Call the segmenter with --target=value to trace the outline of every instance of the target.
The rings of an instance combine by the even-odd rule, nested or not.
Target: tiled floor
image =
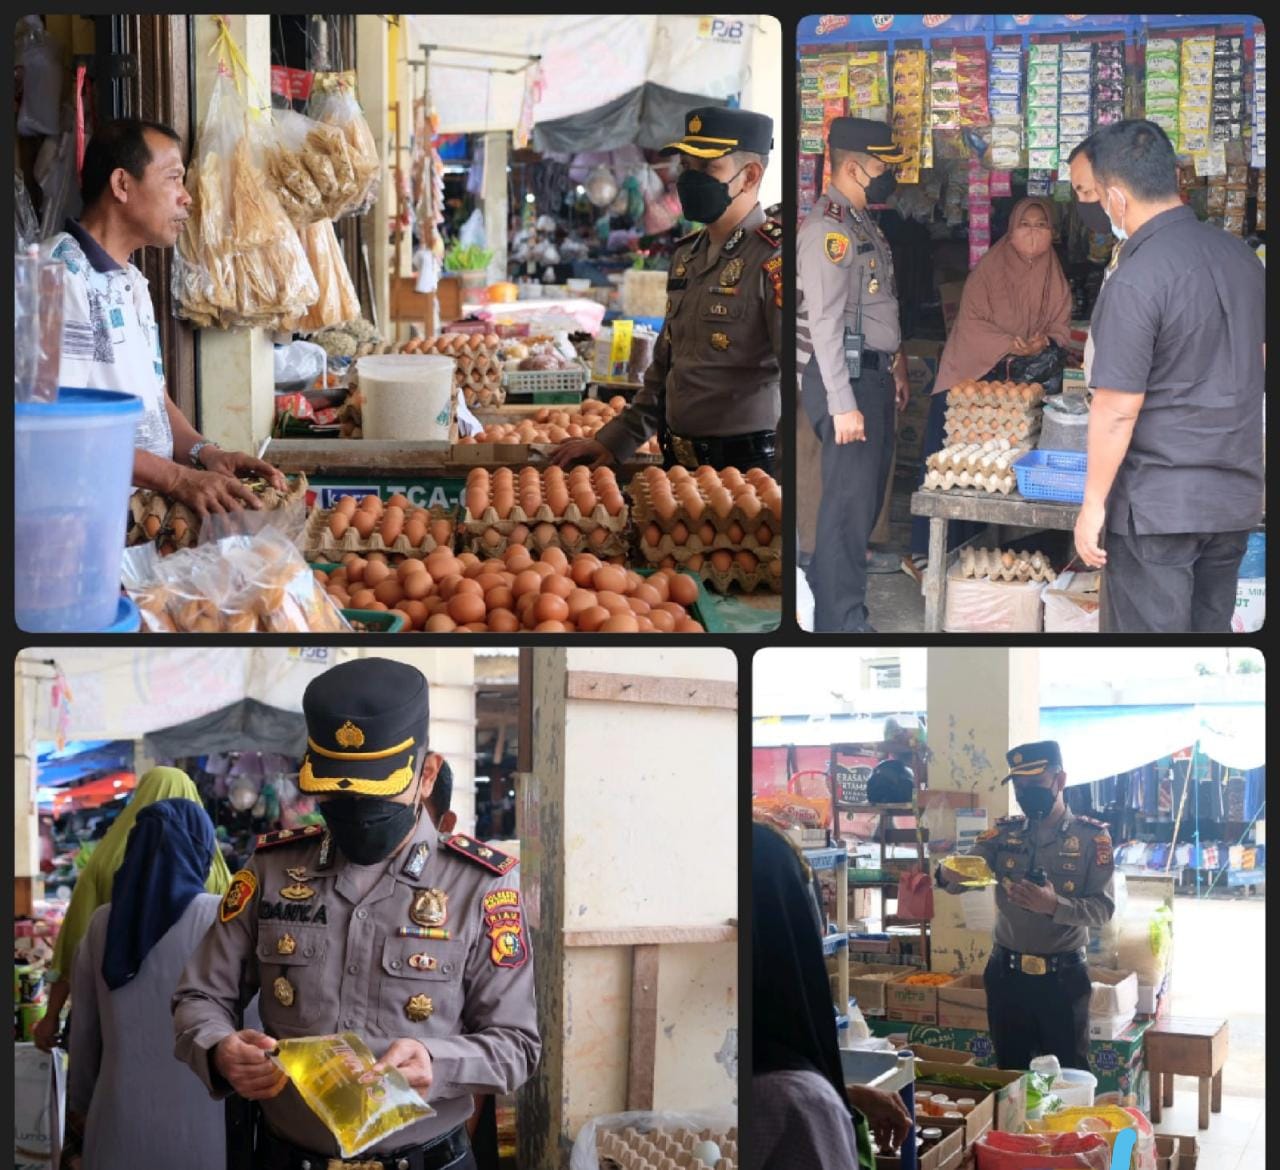
[[[1195,1078],[1175,1078],[1174,1105],[1164,1110],[1156,1132],[1198,1137],[1200,1151],[1197,1170],[1265,1170],[1265,1102],[1262,1096],[1251,1097],[1223,1094],[1221,1113],[1210,1113],[1210,1124],[1207,1130],[1197,1130],[1198,1103],[1197,1084]]]

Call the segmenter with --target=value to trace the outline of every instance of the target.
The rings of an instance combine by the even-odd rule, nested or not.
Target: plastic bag
[[[42,207],[40,221],[40,239],[46,239],[61,231],[66,220],[78,216],[81,210],[78,175],[76,165],[76,143],[74,131],[70,130],[48,139],[40,147],[33,169],[33,174],[42,191]]]
[[[319,124],[308,137],[308,143],[317,147],[322,145],[328,149],[339,193],[326,201],[329,217],[336,219],[350,214],[363,215],[371,208],[377,197],[380,182],[381,160],[376,142],[354,93],[354,72],[332,75],[318,75],[309,108],[310,115]]]
[[[326,152],[320,151],[308,139],[316,125],[312,120],[290,109],[272,111],[273,134],[264,159],[265,169],[286,213],[295,226],[301,228],[329,216],[325,198],[317,182],[315,171],[324,177],[327,185],[333,183],[333,169]]]
[[[274,346],[274,383],[276,387],[301,384],[309,386],[325,374],[327,366],[327,354],[322,347],[312,342],[299,340],[286,345]]]
[[[785,829],[796,827],[809,828],[823,828],[831,824],[831,803],[829,799],[815,798],[786,793],[777,793],[771,795],[754,797],[752,801],[752,814],[754,818],[763,820]]]
[[[934,914],[932,881],[930,875],[923,872],[916,871],[900,874],[897,891],[897,914],[902,917],[921,920],[931,920]]]
[[[55,135],[59,133],[60,99],[62,84],[62,56],[60,48],[47,33],[39,16],[24,16],[19,23],[19,42],[17,46],[17,65],[22,71],[22,99],[16,122],[16,133],[21,136]]]
[[[29,245],[38,243],[40,239],[40,224],[36,217],[25,182],[20,172],[15,170],[14,204],[15,212],[15,252],[24,253]]]
[[[301,1097],[337,1140],[343,1158],[350,1158],[411,1125],[435,1115],[435,1110],[426,1103],[395,1068],[376,1075],[370,1071],[377,1060],[359,1035],[349,1032],[336,1035],[280,1040],[270,1057],[290,1078]]]
[[[721,1153],[733,1164],[737,1164],[738,1126],[737,1110],[730,1108],[682,1113],[627,1112],[599,1116],[588,1121],[578,1133],[570,1153],[569,1170],[599,1170],[603,1143],[612,1136],[628,1145],[638,1145],[643,1137],[658,1131],[671,1134],[683,1130],[698,1134],[705,1130],[712,1131],[709,1140],[719,1147]],[[730,1071],[736,1077],[736,1068]]]
[[[470,247],[485,248],[487,244],[487,239],[484,226],[484,217],[480,210],[476,208],[468,218],[459,232],[458,241],[463,247]]]
[[[269,527],[251,536],[232,536],[161,558],[152,543],[124,551],[121,582],[142,613],[143,628],[150,632],[239,633],[325,633],[352,632],[349,623],[321,588],[293,542],[277,529]]]
[[[194,202],[174,253],[175,312],[198,326],[228,328],[258,326],[275,329],[303,314],[320,294],[302,244],[267,177],[265,158],[275,139],[268,112],[249,111],[228,74],[219,74],[188,173],[187,186]]]
[[[331,220],[325,219],[300,229],[299,234],[319,290],[318,299],[300,319],[289,323],[289,328],[297,332],[311,333],[345,324],[360,318],[360,304]]]
[[[964,875],[966,880],[962,884],[967,887],[978,888],[994,884],[996,879],[985,858],[978,854],[966,854],[964,855],[947,855],[942,860],[942,866]]]
[[[992,1130],[982,1135],[975,1144],[977,1170],[1110,1170],[1110,1149],[1105,1139],[1097,1135],[1057,1134],[1015,1134]]]

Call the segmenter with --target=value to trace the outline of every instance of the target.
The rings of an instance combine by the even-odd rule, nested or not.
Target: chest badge
[[[880,288],[880,282],[874,275],[868,280],[867,291],[872,295],[877,294]]]
[[[709,311],[712,315],[725,316],[729,315],[727,305],[722,302],[713,302],[709,307]]]
[[[434,1012],[434,1006],[431,998],[423,994],[418,994],[410,998],[406,1005],[405,1011],[407,1018],[414,1022],[422,1022],[428,1020]]]
[[[447,920],[447,893],[439,889],[428,889],[416,892],[409,914],[412,921],[420,926],[431,928],[443,927]]]
[[[733,258],[724,268],[719,275],[720,284],[725,287],[733,287],[741,280],[744,266],[741,258]]]
[[[1014,868],[1016,864],[1016,859],[1012,857],[1005,858],[1005,868],[1010,870]]]
[[[290,901],[303,901],[314,897],[316,893],[315,889],[295,878],[294,883],[280,889],[280,897]],[[288,876],[294,877],[292,870]]]
[[[295,1000],[295,989],[286,977],[282,976],[274,980],[273,993],[278,1002],[285,1007],[291,1007]]]
[[[1075,882],[1071,880],[1068,880],[1063,883],[1063,888],[1064,892],[1069,894],[1074,892],[1075,888]]]
[[[291,934],[286,933],[277,940],[276,947],[276,953],[283,956],[293,955],[296,950],[296,941]]]
[[[730,346],[730,340],[727,335],[721,332],[714,332],[710,338],[710,343],[715,350],[722,351],[726,351]]]
[[[685,277],[687,269],[686,265],[682,260],[676,264],[673,270],[674,275],[677,277]]]
[[[1074,836],[1070,836],[1065,839],[1062,848],[1062,853],[1072,855],[1080,853],[1080,842],[1078,837]]]
[[[408,956],[408,963],[411,968],[421,971],[434,971],[438,969],[439,963],[438,959],[425,953],[415,953]]]

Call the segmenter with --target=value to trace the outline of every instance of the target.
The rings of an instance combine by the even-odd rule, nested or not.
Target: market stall
[[[1083,223],[1070,190],[1067,157],[1093,130],[1124,118],[1149,117],[1169,134],[1178,153],[1181,195],[1199,217],[1245,239],[1265,254],[1265,30],[1252,16],[1038,15],[830,15],[803,18],[798,28],[798,216],[809,213],[830,175],[823,147],[831,119],[848,114],[887,122],[910,159],[897,169],[897,190],[885,206],[871,209],[893,249],[903,339],[912,393],[899,421],[896,470],[876,544],[903,552],[908,518],[927,520],[929,531],[923,628],[929,632],[1089,632],[1097,629],[1098,585],[1095,574],[1075,574],[1062,588],[1076,600],[1037,609],[999,579],[964,575],[946,541],[949,522],[966,521],[987,528],[977,541],[1008,554],[1044,552],[1056,577],[1076,567],[1069,536],[1083,491],[1090,394],[1081,371],[1092,311],[1115,240]],[[1012,208],[1022,196],[1046,196],[1055,206],[1057,255],[1071,294],[1070,328],[1055,369],[1005,382],[982,380],[947,389],[945,442],[941,450],[923,447],[932,388],[968,275],[1005,231]],[[948,606],[948,585],[960,580],[976,604]],[[1260,584],[1242,569],[1239,592],[1243,611]],[[880,584],[885,605],[908,604]],[[917,535],[912,542],[917,567],[926,560]],[[1240,628],[1257,629],[1243,614]],[[802,518],[815,506],[802,500]]]

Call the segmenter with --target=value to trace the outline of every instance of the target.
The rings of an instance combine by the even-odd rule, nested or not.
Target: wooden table
[[[947,533],[949,520],[964,520],[1017,528],[1073,531],[1080,505],[1028,500],[1018,495],[1005,496],[972,489],[953,489],[948,491],[920,490],[912,494],[910,508],[912,514],[929,517],[929,549],[924,581],[925,607],[925,632],[941,632],[945,609],[946,574],[949,566],[947,551]]]
[[[1147,1031],[1144,1038],[1146,1067],[1150,1075],[1150,1119],[1154,1125],[1161,1121],[1162,1106],[1173,1106],[1173,1075],[1193,1076],[1199,1078],[1199,1105],[1198,1128],[1208,1129],[1210,1112],[1221,1112],[1222,1072],[1228,1050],[1228,1024],[1224,1018],[1199,1018],[1174,1016],[1157,1022]]]

